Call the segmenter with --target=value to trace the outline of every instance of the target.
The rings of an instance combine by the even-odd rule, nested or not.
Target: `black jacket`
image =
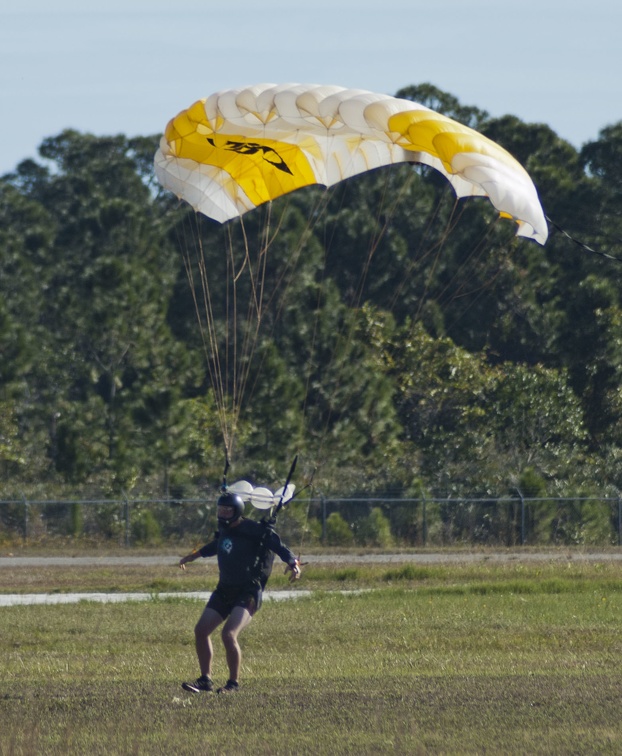
[[[263,590],[271,573],[275,553],[283,561],[291,565],[295,562],[295,555],[281,541],[277,533],[265,524],[243,518],[237,527],[225,528],[215,534],[214,539],[202,547],[199,552],[203,558],[217,555],[220,576],[219,581],[223,586],[243,586],[258,581]]]

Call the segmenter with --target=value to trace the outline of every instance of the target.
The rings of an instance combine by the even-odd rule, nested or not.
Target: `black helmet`
[[[220,496],[217,502],[217,507],[224,506],[233,508],[233,514],[231,517],[227,518],[218,517],[219,524],[226,527],[230,525],[241,517],[244,511],[245,506],[242,497],[237,494],[226,492]]]

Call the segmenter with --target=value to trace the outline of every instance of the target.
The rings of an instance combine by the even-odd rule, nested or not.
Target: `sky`
[[[577,148],[597,138],[601,129],[622,119],[622,0],[528,0],[497,2],[490,0],[233,0],[57,0],[20,0],[19,4],[0,0],[0,175],[14,170],[22,159],[38,157],[37,149],[43,140],[68,128],[97,135],[145,136],[162,133],[169,119],[197,100],[219,90],[264,82],[292,82],[334,84],[394,95],[400,88],[428,82],[495,117],[512,114],[529,123],[544,123]]]

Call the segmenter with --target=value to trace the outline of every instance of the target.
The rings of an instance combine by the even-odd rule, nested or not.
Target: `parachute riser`
[[[221,486],[221,493],[225,493],[227,490],[227,476],[230,466],[229,456],[228,454],[228,450],[225,446],[225,464],[223,472],[223,480]]]
[[[278,515],[285,503],[285,497],[295,471],[298,459],[297,453],[294,458],[284,485],[283,490],[278,503],[274,509],[269,520],[270,523],[275,524]],[[293,494],[288,498],[288,502],[293,499],[295,494]]]

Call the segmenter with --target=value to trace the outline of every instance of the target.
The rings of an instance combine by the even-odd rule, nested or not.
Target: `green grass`
[[[196,677],[192,629],[203,604],[181,598],[126,604],[16,607],[0,609],[0,754],[192,754],[201,753],[242,754],[513,753],[548,754],[619,753],[622,749],[622,578],[616,565],[548,563],[536,565],[480,565],[411,567],[309,568],[303,587],[320,589],[313,597],[280,603],[267,602],[241,638],[244,654],[242,688],[234,697],[192,696],[181,691],[180,680]],[[76,588],[103,583],[121,586],[127,578],[101,573],[75,576]],[[217,684],[227,677],[221,642],[215,638]],[[170,578],[187,586],[200,576],[205,589],[205,570]],[[333,588],[370,588],[366,593],[345,595],[328,592]],[[134,587],[146,584],[133,573]]]

